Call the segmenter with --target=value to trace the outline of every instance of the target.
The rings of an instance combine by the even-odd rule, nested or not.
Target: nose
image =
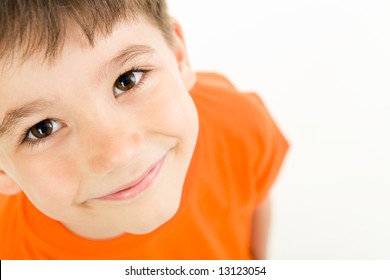
[[[131,128],[128,122],[123,124],[113,123],[98,124],[98,128],[92,130],[83,142],[86,150],[87,164],[90,172],[96,175],[102,176],[129,165],[140,152],[145,144],[144,138],[142,133]]]

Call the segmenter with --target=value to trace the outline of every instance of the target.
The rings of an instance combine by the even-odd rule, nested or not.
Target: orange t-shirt
[[[169,221],[151,233],[143,235],[126,234],[110,240],[90,240],[79,237],[70,232],[58,222],[49,218],[36,209],[22,193],[12,196],[0,195],[0,259],[250,259],[251,224],[253,212],[266,196],[272,183],[278,172],[287,149],[288,145],[259,98],[256,94],[241,94],[222,76],[209,73],[198,74],[198,80],[191,93],[198,111],[200,129],[197,143],[184,185],[181,205],[176,215]]]

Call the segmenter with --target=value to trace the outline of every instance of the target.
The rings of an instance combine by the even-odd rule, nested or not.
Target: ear
[[[188,90],[192,89],[196,81],[196,76],[195,71],[193,71],[190,65],[189,60],[188,54],[183,34],[182,29],[180,25],[176,19],[172,18],[171,17],[173,31],[174,43],[174,51],[179,68],[179,70],[185,85]]]
[[[8,195],[13,195],[19,193],[21,190],[19,186],[14,182],[12,178],[11,178],[2,170],[0,170],[0,193]]]

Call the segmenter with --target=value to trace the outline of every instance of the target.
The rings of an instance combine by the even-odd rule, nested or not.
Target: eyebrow
[[[42,99],[38,99],[33,101],[32,101],[22,105],[16,108],[11,109],[6,112],[3,121],[0,126],[0,137],[10,133],[14,127],[18,126],[22,120],[34,114],[39,111],[46,109],[54,104],[54,100]]]
[[[126,63],[133,62],[140,58],[140,57],[147,56],[151,56],[156,53],[155,49],[149,46],[150,45],[134,44],[136,45],[131,45],[125,48],[118,52],[118,55],[117,55],[113,58],[105,65],[103,67],[98,73],[97,77],[97,81],[99,81],[103,79],[109,71],[113,69],[116,65],[123,65]]]
[[[22,120],[34,114],[39,111],[43,110],[53,105],[54,101],[46,99],[38,99],[22,105],[16,108],[11,109],[7,111],[3,120],[0,126],[0,138],[10,133],[15,127],[19,125]],[[107,63],[103,67],[98,73],[97,80],[101,80],[106,74],[109,71],[116,65],[121,65],[135,60],[142,56],[150,56],[155,54],[155,50],[151,46],[145,45],[135,44],[127,47],[118,52],[118,54]]]

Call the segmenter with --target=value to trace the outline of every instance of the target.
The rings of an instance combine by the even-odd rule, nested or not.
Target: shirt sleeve
[[[252,164],[255,187],[255,201],[256,205],[260,205],[267,196],[280,170],[289,146],[287,141],[273,119],[258,95],[253,93],[254,94],[245,94],[247,98],[251,99],[254,104],[255,104],[258,116],[257,125],[255,134],[256,147],[254,147],[254,158]]]

